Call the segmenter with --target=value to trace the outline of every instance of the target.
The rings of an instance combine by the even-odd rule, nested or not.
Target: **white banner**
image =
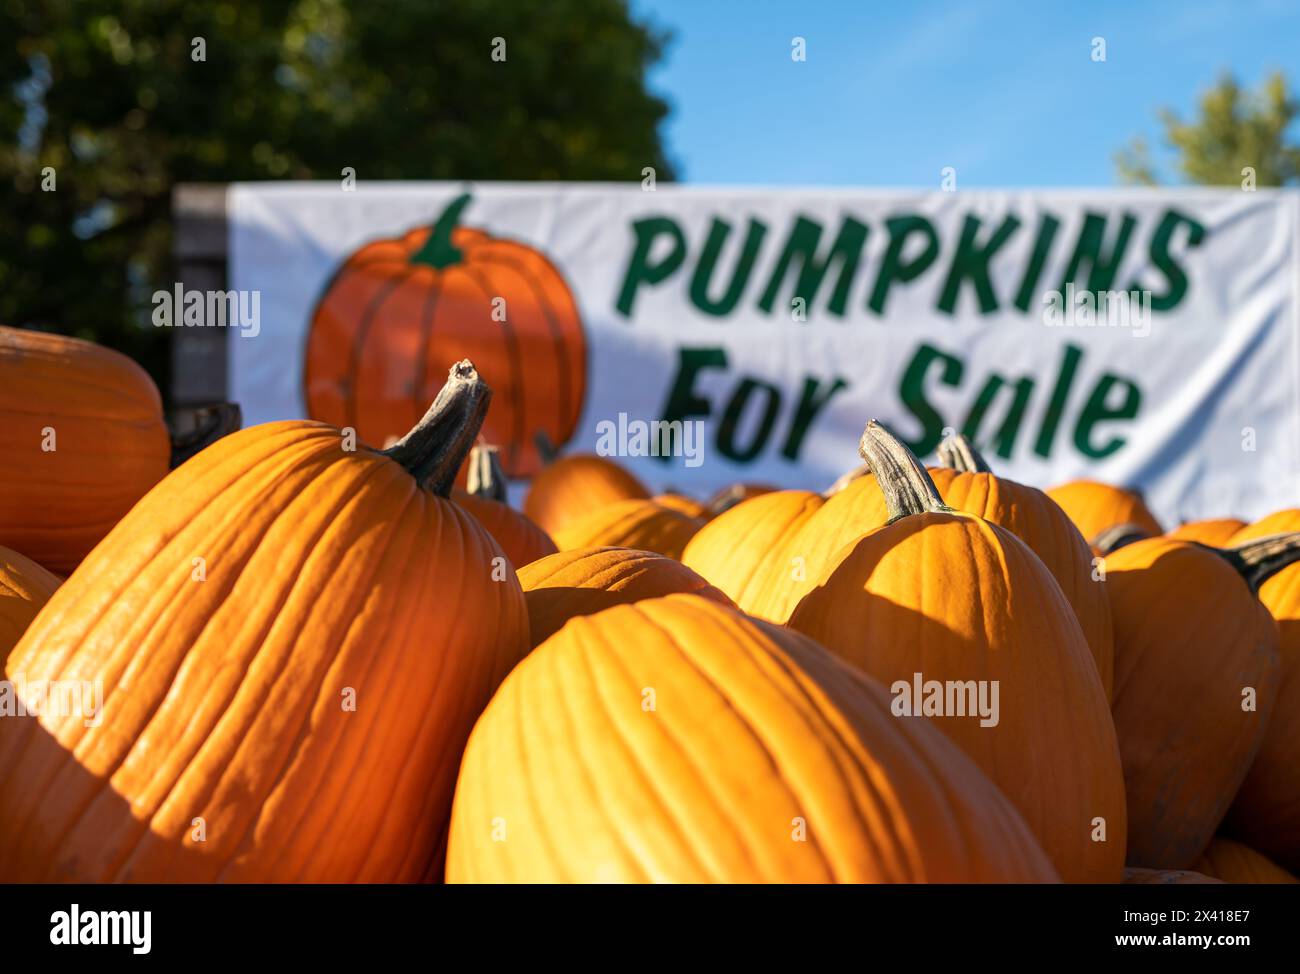
[[[1291,192],[1211,190],[968,191],[773,190],[561,184],[364,183],[349,191],[333,183],[235,185],[230,189],[230,285],[261,313],[229,339],[231,391],[249,423],[308,416],[351,427],[376,445],[412,426],[458,358],[470,357],[496,391],[487,429],[515,476],[535,470],[537,432],[567,451],[612,452],[650,486],[704,494],[736,480],[821,489],[857,463],[856,442],[868,418],[884,420],[924,456],[949,427],[972,435],[998,473],[1043,487],[1081,476],[1138,487],[1165,522],[1219,514],[1253,517],[1300,502],[1297,198]],[[662,442],[676,455],[647,455]]]

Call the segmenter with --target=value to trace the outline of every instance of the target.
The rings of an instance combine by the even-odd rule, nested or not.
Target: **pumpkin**
[[[10,656],[5,672],[37,680],[94,680],[102,689],[104,708],[96,722],[74,712],[0,722],[0,881],[147,882],[409,882],[431,874],[444,841],[456,769],[472,724],[505,673],[528,651],[526,606],[515,577],[495,581],[491,571],[502,550],[476,520],[445,497],[487,410],[489,392],[468,362],[461,362],[422,422],[388,452],[346,448],[343,430],[307,420],[268,423],[226,437],[174,471],[135,507],[49,601]]]
[[[707,504],[686,495],[674,492],[670,492],[656,495],[651,498],[657,504],[702,521],[709,520],[713,515]]]
[[[1259,597],[1277,623],[1280,671],[1276,702],[1264,732],[1263,740],[1230,810],[1224,829],[1293,871],[1300,872],[1300,674],[1300,564],[1283,567],[1259,585]],[[1254,525],[1237,536],[1254,533]]]
[[[1261,854],[1241,843],[1222,837],[1215,837],[1194,865],[1195,870],[1227,883],[1256,884],[1298,884],[1300,880]]]
[[[1184,870],[1160,870],[1137,867],[1125,867],[1123,884],[1157,884],[1161,885],[1180,884],[1221,884],[1221,880],[1196,872]]]
[[[1232,545],[1246,541],[1291,532],[1300,531],[1300,509],[1285,509],[1273,513],[1240,529],[1231,539]]]
[[[1118,882],[1124,865],[1125,810],[1122,771],[1105,691],[1077,619],[1053,576],[1022,540],[997,524],[944,506],[928,473],[900,441],[874,421],[865,430],[860,448],[888,508],[888,524],[867,532],[835,553],[788,623],[891,688],[904,716],[923,712],[999,786],[1024,817],[1065,881]],[[976,712],[977,690],[985,702],[983,714]],[[852,489],[852,485],[831,499],[823,510]]]
[[[16,551],[0,546],[0,666],[4,662],[10,652],[40,610],[58,588],[60,581],[58,577]]]
[[[1076,480],[1045,491],[1066,513],[1074,523],[1084,538],[1091,542],[1102,532],[1119,525],[1134,525],[1150,537],[1162,534],[1163,530],[1138,491],[1089,480]]]
[[[592,454],[571,454],[550,462],[532,481],[524,500],[524,513],[554,538],[571,520],[582,517],[605,505],[624,500],[650,498],[650,493],[636,477],[612,460]]]
[[[720,514],[745,501],[758,496],[776,491],[778,488],[767,484],[745,483],[735,483],[723,488],[715,493],[709,500],[706,506],[711,515]]]
[[[583,516],[569,521],[552,536],[560,550],[612,546],[646,550],[679,560],[685,546],[702,525],[700,521],[647,500],[632,499],[604,505]]]
[[[536,646],[559,629],[571,618],[590,615],[612,606],[679,593],[691,593],[729,605],[733,604],[729,598],[680,562],[652,552],[616,547],[571,549],[551,555],[519,569],[518,576],[527,604],[532,645]]]
[[[1105,557],[1105,567],[1115,629],[1115,686],[1113,712],[1123,760],[1128,802],[1129,864],[1154,868],[1189,868],[1214,835],[1255,756],[1276,700],[1279,670],[1276,625],[1253,591],[1263,579],[1300,555],[1300,534],[1281,544],[1256,542],[1227,552],[1161,536],[1132,543]]]
[[[559,550],[548,534],[523,514],[509,506],[507,501],[505,477],[499,463],[497,447],[492,446],[474,446],[467,465],[468,491],[453,487],[451,494],[452,499],[474,516],[502,547],[512,566],[522,566]]]
[[[158,391],[145,371],[121,353],[75,338],[0,327],[0,450],[6,459],[0,479],[0,544],[16,549],[53,572],[68,574],[140,498],[168,473],[171,447]]]
[[[724,592],[745,612],[770,620],[784,622],[769,612],[768,603],[779,594],[804,570],[803,563],[786,554],[786,547],[799,536],[803,525],[826,503],[821,495],[803,490],[788,490],[762,494],[740,503],[709,521],[691,538],[681,556],[682,561]]]
[[[1221,518],[1186,522],[1168,532],[1167,536],[1179,540],[1194,541],[1216,547],[1225,547],[1229,545],[1236,534],[1246,527],[1246,523],[1236,518]]]
[[[1048,882],[1055,873],[1020,818],[989,780],[925,721],[901,721],[890,715],[888,695],[804,637],[699,596],[682,594],[616,607],[572,621],[531,653],[506,679],[473,731],[458,780],[446,863],[449,882]]]
[[[497,394],[484,427],[486,439],[502,445],[504,470],[511,478],[533,476],[542,466],[533,435],[542,430],[554,444],[564,445],[575,431],[583,404],[586,373],[585,337],[577,305],[561,274],[542,252],[524,244],[458,224],[471,196],[463,194],[451,201],[432,226],[418,227],[397,238],[373,240],[351,254],[329,280],[313,312],[305,354],[304,391],[309,416],[342,427],[353,427],[363,441],[377,447],[413,426],[438,386],[439,371],[464,354],[473,359]]]

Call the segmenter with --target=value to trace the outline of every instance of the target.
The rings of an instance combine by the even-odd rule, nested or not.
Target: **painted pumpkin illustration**
[[[586,344],[577,304],[561,274],[542,253],[522,243],[494,237],[482,229],[459,226],[459,218],[472,199],[467,193],[453,200],[431,226],[420,226],[395,239],[374,240],[354,252],[333,275],[314,311],[305,356],[304,393],[310,418],[354,429],[361,440],[377,448],[408,430],[422,415],[452,363],[470,357],[496,394],[483,428],[484,439],[500,445],[502,466],[508,477],[530,477],[542,468],[535,441],[538,431],[557,447],[571,439],[580,417],[586,378]]]

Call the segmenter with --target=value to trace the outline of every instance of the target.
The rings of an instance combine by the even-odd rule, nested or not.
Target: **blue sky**
[[[674,31],[665,61],[650,75],[651,87],[671,102],[674,111],[664,130],[671,155],[687,182],[717,184],[937,186],[943,166],[955,166],[959,186],[1104,186],[1116,183],[1113,152],[1141,133],[1157,151],[1163,143],[1156,113],[1163,105],[1191,115],[1201,91],[1227,69],[1252,88],[1274,68],[1286,70],[1293,90],[1300,88],[1300,3],[1295,0],[1220,0],[1212,3],[1031,0],[958,3],[856,0],[631,0],[635,16]],[[807,61],[791,61],[791,38],[806,38]],[[1106,40],[1106,62],[1091,61],[1092,37]]]

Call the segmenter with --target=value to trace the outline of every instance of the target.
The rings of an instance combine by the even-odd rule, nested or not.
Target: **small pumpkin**
[[[650,492],[636,477],[613,460],[592,454],[572,454],[559,458],[553,458],[549,444],[542,436],[538,445],[548,457],[547,465],[533,479],[524,500],[523,512],[553,538],[571,521],[582,517],[605,505],[624,500],[650,498]]]
[[[661,506],[677,511],[690,517],[704,521],[708,520],[714,515],[707,504],[686,495],[674,492],[669,492],[652,496],[653,501]]]
[[[697,595],[671,595],[576,618],[531,653],[508,677],[473,730],[458,780],[448,851],[449,882],[682,882],[686,883],[1051,882],[1055,874],[1020,817],[984,775],[927,722],[895,719],[885,690],[841,665],[809,639]]]
[[[1134,525],[1149,537],[1160,535],[1163,530],[1138,491],[1090,480],[1076,480],[1045,491],[1067,514],[1079,530],[1082,536],[1090,542],[1104,531],[1119,525]]]
[[[526,609],[516,579],[493,579],[493,561],[502,551],[485,529],[446,496],[486,412],[490,393],[468,362],[461,362],[421,423],[389,451],[344,448],[344,431],[313,421],[268,423],[228,436],[175,470],[129,513],[48,602],[11,654],[5,669],[27,679],[95,681],[102,689],[105,711],[97,723],[80,714],[42,712],[36,720],[0,720],[0,882],[414,882],[435,870],[444,840],[456,771],[472,724],[503,676],[528,650]]]
[[[837,551],[790,617],[789,624],[891,688],[898,701],[925,694],[901,712],[923,713],[989,775],[1019,810],[1066,882],[1118,882],[1124,865],[1125,806],[1120,761],[1105,691],[1077,619],[1052,575],[1022,540],[997,524],[944,506],[931,478],[905,445],[874,421],[864,431],[860,450],[873,472],[871,480],[883,494],[889,521]],[[952,693],[951,703],[935,714],[933,688],[937,685],[941,701]],[[975,713],[977,688],[984,688],[986,714]],[[854,485],[829,500],[823,513]]]
[[[478,520],[498,542],[514,567],[521,567],[558,550],[551,537],[525,515],[508,506],[505,475],[500,466],[497,447],[477,444],[471,451],[467,466],[468,490],[452,488],[451,497]]]
[[[1224,837],[1215,837],[1193,866],[1197,871],[1227,883],[1254,884],[1298,884],[1300,880],[1261,854],[1243,844]]]
[[[145,493],[168,473],[171,447],[159,394],[148,374],[126,356],[99,345],[64,336],[0,327],[0,451],[6,459],[0,478],[0,543],[19,551],[52,571],[67,575]]]
[[[1219,884],[1223,881],[1198,872],[1183,870],[1161,870],[1138,867],[1125,867],[1123,884],[1179,885],[1184,884]]]
[[[553,537],[559,550],[611,546],[646,550],[679,560],[687,543],[702,526],[702,522],[648,500],[631,499],[607,504],[595,509],[585,516],[568,521]]]
[[[61,580],[55,575],[25,556],[11,549],[0,546],[0,666],[41,609],[58,588]]]
[[[543,464],[533,434],[542,430],[551,442],[563,446],[575,432],[582,409],[586,379],[586,343],[579,308],[561,273],[539,249],[459,224],[472,198],[465,193],[452,200],[430,226],[417,227],[398,237],[371,241],[347,257],[326,285],[312,315],[304,363],[304,393],[309,416],[342,427],[353,427],[364,442],[377,448],[412,427],[439,386],[440,371],[465,354],[478,363],[485,380],[498,391],[484,427],[487,440],[502,445],[504,469],[511,478],[535,475]]]
[[[1262,581],[1300,555],[1300,535],[1292,535],[1282,544],[1254,542],[1228,552],[1162,536],[1132,543],[1105,557],[1105,569],[1115,628],[1115,692],[1112,706],[1124,767],[1128,804],[1129,864],[1153,868],[1189,868],[1214,835],[1256,754],[1277,699],[1279,668],[1276,625],[1254,592]]]
[[[574,617],[591,615],[613,606],[678,593],[695,594],[732,606],[728,597],[680,562],[652,552],[618,547],[598,547],[558,552],[519,569],[518,576],[528,609],[532,645],[536,646]]]
[[[1231,544],[1233,537],[1247,526],[1245,522],[1235,518],[1219,518],[1186,522],[1171,531],[1167,532],[1167,536],[1179,540],[1194,541],[1215,547],[1225,547]]]

